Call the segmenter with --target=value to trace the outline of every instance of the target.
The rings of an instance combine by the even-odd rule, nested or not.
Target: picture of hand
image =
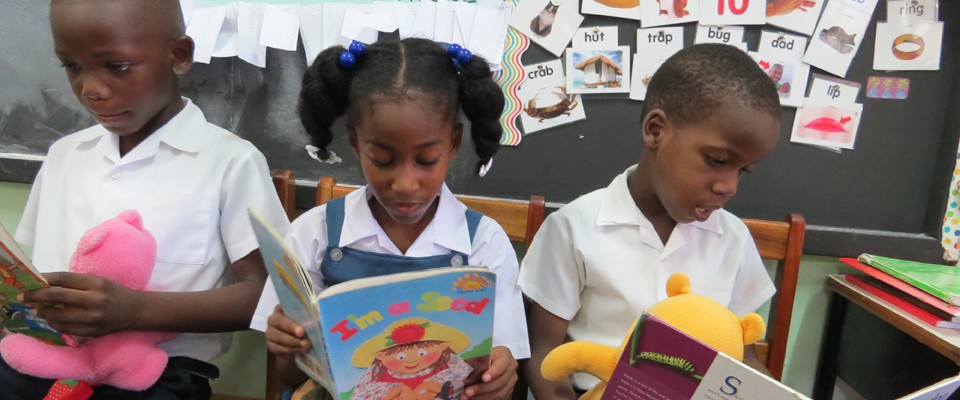
[[[766,16],[772,16],[788,14],[798,9],[805,12],[806,11],[805,7],[814,7],[817,3],[813,0],[767,0]]]

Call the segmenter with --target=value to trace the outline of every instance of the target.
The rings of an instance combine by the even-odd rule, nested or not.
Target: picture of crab
[[[537,96],[530,99],[527,103],[527,107],[524,108],[524,112],[532,118],[539,118],[539,122],[543,122],[544,120],[558,117],[562,115],[570,115],[572,110],[578,107],[577,95],[571,95],[567,94],[565,87],[556,87],[560,92],[553,91],[549,92],[559,98],[559,101],[551,105],[537,108]]]

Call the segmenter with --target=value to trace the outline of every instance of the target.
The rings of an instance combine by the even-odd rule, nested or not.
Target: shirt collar
[[[166,144],[175,149],[190,153],[197,153],[202,146],[201,136],[197,135],[196,129],[189,129],[207,121],[201,110],[187,98],[182,98],[185,103],[185,107],[165,124],[159,128],[129,153],[124,159],[135,160],[146,158],[155,154],[161,142]],[[100,139],[95,148],[109,158],[115,161],[119,161],[119,137],[111,133],[100,124],[90,129],[80,132],[72,138],[72,142],[79,143],[88,142]]]
[[[440,192],[439,204],[436,214],[425,232],[429,232],[433,236],[432,242],[450,250],[469,255],[472,249],[465,213],[467,209],[452,193],[444,183]]]
[[[637,170],[637,165],[633,165],[615,178],[603,193],[600,209],[596,221],[597,226],[610,225],[648,225],[652,228],[651,222],[647,219],[636,205],[629,191],[628,178]],[[693,227],[709,231],[719,235],[723,234],[719,219],[720,210],[716,210],[705,222],[696,221],[676,225],[681,229],[687,226]]]
[[[459,202],[444,183],[439,194],[439,203],[434,217],[430,224],[425,228],[416,242],[428,241],[453,251],[457,251],[466,254],[471,254],[472,245],[470,242],[465,214],[466,206]],[[345,216],[341,233],[340,246],[347,246],[362,239],[375,236],[379,239],[381,248],[391,248],[389,240],[377,223],[369,207],[369,201],[373,196],[370,188],[366,186],[349,194],[345,199]]]

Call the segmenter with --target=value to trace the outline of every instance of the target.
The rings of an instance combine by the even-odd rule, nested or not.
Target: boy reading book
[[[286,228],[288,220],[276,195],[264,156],[250,143],[208,122],[199,108],[180,94],[180,78],[191,69],[194,43],[186,34],[178,0],[53,0],[49,11],[55,51],[76,98],[99,124],[60,139],[51,146],[32,187],[15,239],[33,246],[34,263],[53,287],[25,292],[24,302],[49,305],[37,311],[54,328],[69,334],[95,336],[132,330],[178,332],[177,338],[161,344],[170,358],[162,378],[146,392],[132,392],[98,385],[93,398],[184,399],[210,398],[209,379],[220,374],[210,361],[230,348],[230,331],[247,328],[266,275],[246,211],[255,208],[281,230]],[[148,285],[157,291],[132,291],[103,278],[65,272],[79,239],[88,228],[127,209],[137,209],[143,217],[144,225],[157,238],[157,262]],[[0,362],[0,382],[5,398],[38,399],[45,395],[54,381],[26,376]]]

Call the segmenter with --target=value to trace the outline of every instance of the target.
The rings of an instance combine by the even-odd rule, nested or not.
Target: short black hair
[[[666,60],[651,78],[642,110],[643,119],[653,109],[662,109],[672,123],[680,125],[702,121],[723,104],[732,101],[767,113],[777,119],[781,116],[780,103],[775,84],[750,56],[734,46],[716,43],[704,43],[684,48]]]
[[[51,0],[51,7],[56,5],[67,4],[85,3],[108,2],[128,2],[130,6],[136,7],[137,12],[134,15],[138,22],[143,23],[150,21],[160,21],[169,24],[171,37],[173,39],[185,35],[185,24],[179,0]]]
[[[444,112],[447,118],[456,118],[461,108],[470,122],[470,131],[481,165],[486,164],[498,150],[502,129],[499,121],[504,105],[503,93],[493,79],[487,62],[480,56],[474,55],[472,61],[458,68],[441,45],[430,40],[415,38],[381,41],[365,46],[365,53],[352,69],[342,68],[338,62],[340,56],[346,49],[341,46],[333,46],[322,51],[304,73],[297,110],[301,122],[314,145],[324,154],[332,139],[331,127],[336,118],[347,112],[351,122],[355,122],[372,111],[377,101],[402,101],[421,94],[431,96],[443,106],[438,112]]]

